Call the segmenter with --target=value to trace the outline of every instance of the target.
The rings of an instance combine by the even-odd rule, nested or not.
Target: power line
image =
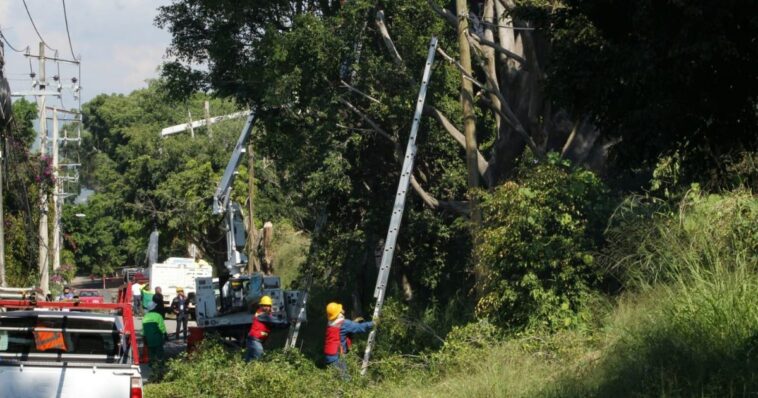
[[[68,22],[67,17],[66,5],[65,0],[62,0],[63,9],[64,13],[64,17],[67,35],[70,49],[71,53],[73,59],[76,60],[76,56],[74,55],[74,51],[72,45],[71,39],[70,37],[69,26]]]
[[[28,16],[32,25],[40,40],[44,45],[44,46],[53,51],[58,51],[48,45],[42,37],[34,22],[27,5],[26,0],[22,0],[26,10]]]
[[[2,32],[0,29],[0,38],[14,51],[20,53],[24,52],[23,50],[19,50],[14,47],[8,40]],[[28,47],[27,48],[28,50]]]

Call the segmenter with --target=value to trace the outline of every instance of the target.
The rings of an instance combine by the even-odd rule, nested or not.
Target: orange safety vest
[[[67,349],[66,344],[62,332],[54,331],[40,331],[36,330],[33,332],[35,339],[36,351],[45,351],[53,349],[57,349],[65,352]],[[41,325],[37,327],[45,327]]]

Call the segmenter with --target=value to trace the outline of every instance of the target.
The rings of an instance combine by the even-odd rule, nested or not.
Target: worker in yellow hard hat
[[[347,366],[343,356],[349,351],[351,345],[351,335],[358,333],[366,333],[378,324],[378,318],[374,318],[373,321],[362,322],[345,319],[344,312],[342,305],[335,302],[331,302],[326,306],[326,311],[328,322],[325,337],[324,350],[325,360],[326,364],[337,368],[344,379],[349,378],[347,371]]]
[[[284,329],[288,327],[286,320],[278,320],[272,313],[273,300],[270,296],[266,295],[260,298],[257,310],[253,317],[253,321],[251,327],[247,340],[247,350],[245,358],[246,362],[259,359],[264,354],[263,344],[268,337],[272,329]]]

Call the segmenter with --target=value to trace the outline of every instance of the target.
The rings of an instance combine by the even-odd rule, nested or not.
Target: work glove
[[[362,317],[356,317],[353,321],[357,323],[361,323],[365,321],[366,320]]]
[[[379,317],[374,317],[372,320],[374,328],[375,327],[377,327],[379,323]]]

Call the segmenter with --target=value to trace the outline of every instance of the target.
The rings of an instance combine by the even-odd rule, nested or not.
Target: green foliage
[[[118,267],[144,263],[148,237],[154,227],[160,231],[159,259],[174,255],[186,256],[188,244],[195,243],[206,260],[219,266],[223,263],[226,251],[219,218],[211,215],[211,199],[245,121],[235,120],[214,124],[211,129],[199,128],[194,131],[195,137],[191,139],[189,131],[165,138],[159,136],[161,128],[187,121],[187,112],[203,116],[203,104],[207,100],[214,115],[228,114],[239,110],[235,103],[195,93],[180,103],[165,94],[165,82],[155,80],[146,88],[127,95],[100,95],[84,105],[83,184],[96,192],[86,204],[66,207],[63,223],[68,236],[65,246],[75,254],[79,268],[84,272],[107,273]],[[287,192],[283,192],[276,168],[264,154],[256,159],[256,218],[267,220],[290,216],[294,219],[302,213]],[[243,203],[248,197],[246,178],[237,178],[232,189],[233,199]],[[245,166],[239,168],[240,174],[248,174]],[[87,216],[81,219],[75,217],[76,212]]]
[[[206,340],[199,351],[191,356],[185,354],[171,361],[169,365],[170,370],[160,384],[148,384],[145,389],[146,397],[164,398],[205,397],[248,397],[252,395],[321,397],[336,394],[354,395],[350,393],[361,380],[356,377],[352,383],[341,382],[336,372],[317,368],[312,361],[305,358],[297,352],[268,352],[262,361],[244,362],[240,351],[228,352],[220,342]],[[352,371],[356,375],[355,362]]]
[[[276,223],[274,227],[274,236],[272,242],[272,247],[275,257],[275,270],[277,274],[281,278],[282,286],[291,287],[293,282],[298,276],[298,272],[305,263],[310,242],[308,235],[303,231],[298,231],[289,223],[284,220]]]
[[[515,181],[506,183],[491,193],[482,193],[483,226],[478,232],[476,253],[479,264],[487,273],[483,296],[477,304],[477,315],[491,319],[501,326],[520,327],[529,323],[553,328],[570,326],[575,321],[583,300],[590,288],[596,285],[602,273],[595,263],[594,253],[598,246],[608,203],[606,189],[595,175],[585,170],[573,170],[552,156],[550,162],[532,167],[523,167]]]
[[[658,282],[668,282],[680,279],[703,278],[702,272],[708,274],[751,264],[758,268],[758,202],[752,194],[746,191],[737,191],[725,196],[703,194],[695,186],[675,208],[662,202],[635,196],[628,198],[615,212],[607,233],[609,243],[601,260],[626,287],[637,288],[653,285]]]
[[[42,159],[30,151],[36,135],[32,124],[38,117],[35,104],[21,98],[13,103],[13,122],[2,132],[3,154],[3,200],[5,243],[5,262],[6,280],[9,286],[38,286],[38,241],[39,199],[40,193],[49,193],[52,188],[52,177],[50,159]]]

